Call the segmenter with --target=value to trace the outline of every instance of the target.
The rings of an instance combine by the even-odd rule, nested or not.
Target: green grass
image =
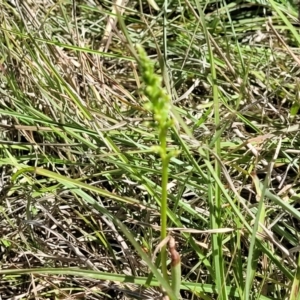
[[[109,0],[93,6],[91,1],[66,1],[55,2],[2,1],[0,8],[1,23],[0,64],[0,169],[1,173],[0,208],[0,296],[4,299],[69,299],[159,299],[164,295],[166,299],[299,299],[299,269],[299,140],[299,26],[297,6],[285,1],[234,2],[172,1],[141,2],[130,1],[117,14]],[[108,17],[117,22],[116,28],[107,26]]]

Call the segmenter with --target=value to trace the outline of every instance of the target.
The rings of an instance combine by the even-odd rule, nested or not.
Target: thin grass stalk
[[[217,83],[217,77],[215,65],[214,60],[214,56],[210,41],[211,37],[206,27],[205,22],[205,17],[199,2],[197,1],[198,10],[200,15],[200,21],[203,27],[203,31],[205,36],[208,48],[208,52],[210,61],[211,78],[212,82],[213,93],[214,113],[215,124],[217,129],[215,135],[217,137],[215,140],[215,152],[220,158],[221,152],[221,143],[220,136],[222,130],[220,126],[219,97],[219,93]],[[225,279],[224,264],[222,246],[222,234],[214,234],[212,238],[212,245],[214,254],[213,258],[214,262],[215,276],[216,284],[218,288],[219,294],[221,300],[229,299],[225,287]],[[221,200],[221,190],[219,185],[216,181],[214,188],[214,195],[211,196],[212,190],[210,190],[211,200],[211,225],[212,229],[216,229],[221,227],[221,217],[222,213]],[[215,159],[215,171],[216,177],[221,178],[221,167],[217,159]]]
[[[138,277],[121,274],[106,272],[102,272],[91,270],[82,269],[76,268],[60,268],[43,268],[21,269],[6,269],[0,270],[0,275],[4,277],[8,277],[10,275],[36,274],[40,276],[41,274],[64,275],[70,275],[96,279],[99,280],[108,280],[114,282],[119,282],[124,283],[129,282],[132,284],[136,284],[140,286],[144,286],[146,284],[147,278],[143,277]],[[184,290],[189,291],[193,290],[198,293],[203,293],[215,295],[216,291],[215,285],[211,284],[200,284],[197,282],[191,282],[185,281],[181,283],[180,289]],[[236,287],[232,286],[227,286],[226,289],[230,297],[235,297],[231,299],[239,299]],[[154,279],[151,283],[151,287],[156,287],[161,285],[161,281]],[[262,300],[271,300],[271,298],[262,295],[257,299]],[[177,300],[175,296],[171,297],[171,300]],[[216,299],[214,298],[203,298],[206,299]],[[174,294],[172,290],[172,294]]]
[[[273,8],[284,23],[285,23],[288,29],[292,34],[296,40],[299,46],[300,42],[300,36],[296,29],[291,23],[282,11],[279,6],[274,0],[270,0],[269,2],[272,8],[272,10]],[[271,22],[271,18],[270,17],[269,22]]]
[[[264,194],[265,188],[267,181],[267,177],[266,177],[264,189],[261,191],[259,184],[259,180],[256,174],[252,172],[251,176],[253,180],[256,190],[259,203],[254,225],[252,233],[250,245],[249,250],[247,266],[246,273],[245,285],[244,294],[244,298],[245,300],[250,298],[250,292],[252,289],[253,282],[255,277],[258,260],[260,252],[257,246],[256,239],[258,238],[259,234],[263,232],[262,228],[259,227],[259,223],[264,224],[265,220],[265,215]]]
[[[299,300],[300,296],[300,254],[298,254],[297,267],[294,277],[294,278],[290,294],[289,300]]]

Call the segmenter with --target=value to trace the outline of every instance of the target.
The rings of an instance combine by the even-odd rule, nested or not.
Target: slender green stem
[[[162,153],[161,152],[162,160],[162,180],[161,184],[162,188],[161,205],[161,240],[165,239],[167,235],[167,195],[168,173],[168,168],[169,160],[166,153],[166,145],[167,147],[166,138],[166,134],[162,133],[160,136],[160,141]],[[164,278],[168,280],[167,267],[167,253],[166,246],[163,246],[161,250],[161,255],[162,273]]]

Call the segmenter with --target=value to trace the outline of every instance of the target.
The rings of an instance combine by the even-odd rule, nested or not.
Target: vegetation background
[[[0,212],[0,299],[162,299],[163,286],[170,299],[299,299],[300,262],[299,253],[299,173],[300,39],[297,3],[270,0],[244,1],[161,0],[112,2],[92,0],[33,1],[3,0],[0,4],[0,130],[1,173]],[[162,238],[166,232],[174,238],[180,258],[181,277],[179,281],[168,283],[173,258],[164,256],[167,240]],[[159,124],[162,110],[153,110],[156,92],[163,99],[170,122],[163,135]],[[150,60],[141,61],[141,52],[137,52],[136,44],[142,46]],[[167,164],[161,149],[170,154]],[[162,230],[163,219],[168,227]],[[150,89],[153,82],[159,84]]]

